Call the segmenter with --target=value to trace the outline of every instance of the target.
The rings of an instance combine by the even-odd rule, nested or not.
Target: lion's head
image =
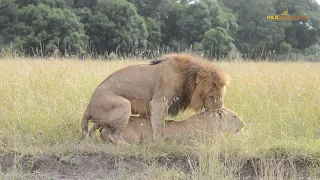
[[[169,62],[172,66],[184,73],[183,85],[181,95],[181,100],[179,109],[186,109],[187,107],[191,107],[197,111],[203,108],[203,107],[208,110],[213,111],[220,109],[224,107],[224,103],[223,99],[226,88],[229,82],[229,76],[221,69],[217,67],[214,63],[199,57],[190,54],[184,53],[179,54],[170,54],[161,59],[156,60],[152,63],[161,63],[165,61]]]
[[[221,131],[224,132],[237,133],[243,130],[245,125],[245,124],[242,120],[237,114],[230,110],[226,108],[223,108],[215,112],[218,117],[219,121],[219,126]]]

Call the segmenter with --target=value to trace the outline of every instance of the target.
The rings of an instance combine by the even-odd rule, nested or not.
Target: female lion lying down
[[[226,108],[224,108],[216,112],[206,111],[192,116],[187,119],[179,121],[174,121],[172,120],[166,121],[165,126],[161,134],[162,137],[166,138],[170,138],[178,136],[185,135],[189,133],[193,133],[196,135],[216,135],[221,132],[226,132],[237,133],[243,129],[245,125],[241,118],[236,114],[232,111]],[[150,119],[132,116],[129,121],[124,131],[123,136],[124,140],[131,144],[139,142],[146,139],[151,140],[153,136],[151,123]],[[107,141],[111,140],[108,137],[113,130],[105,126],[100,129],[102,139]],[[96,124],[93,128],[94,129],[101,127]]]

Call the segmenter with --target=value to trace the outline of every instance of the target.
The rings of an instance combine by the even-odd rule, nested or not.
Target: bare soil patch
[[[19,174],[19,176],[27,179],[66,179],[70,180],[77,179],[152,179],[152,173],[149,167],[155,164],[159,167],[164,167],[168,169],[175,168],[189,176],[191,179],[192,170],[196,168],[199,164],[198,159],[187,157],[178,157],[174,156],[160,157],[152,161],[147,161],[137,157],[113,157],[105,153],[86,154],[71,156],[60,157],[55,155],[41,155],[37,156],[25,155],[12,154],[0,154],[0,164],[2,175],[5,179],[11,179],[11,172],[16,169]],[[307,179],[309,163],[304,160],[297,160],[293,162],[285,161],[274,163],[274,176],[276,177],[278,172],[281,177],[297,177],[300,179]],[[253,159],[245,162],[241,170],[234,174],[234,179],[249,180],[255,180],[262,176],[266,176],[263,171],[264,166],[270,166],[272,163],[267,164],[263,161],[259,159]],[[284,171],[283,167],[288,169],[288,171]]]

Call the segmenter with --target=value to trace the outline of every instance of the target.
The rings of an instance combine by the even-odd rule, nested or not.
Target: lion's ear
[[[207,116],[211,117],[209,118],[211,119],[215,119],[213,120],[217,119],[220,119],[220,115],[216,112],[210,112]]]

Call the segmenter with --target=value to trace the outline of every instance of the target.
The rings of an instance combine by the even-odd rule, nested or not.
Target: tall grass
[[[127,62],[110,62],[106,63],[97,61],[93,62],[89,61],[66,60],[51,61],[24,59],[26,60],[18,60],[0,61],[0,89],[1,97],[0,114],[1,132],[0,137],[7,139],[11,145],[34,145],[43,143],[48,144],[54,144],[59,142],[63,142],[69,139],[73,139],[79,135],[79,123],[85,107],[94,89],[106,76],[127,64],[133,64],[138,62],[125,61]]]
[[[320,89],[318,85],[320,82],[320,74],[319,72],[320,64],[312,63],[226,63],[221,65],[232,76],[232,81],[226,96],[226,105],[242,116],[247,123],[247,125],[244,137],[245,141],[243,144],[249,145],[248,149],[252,149],[252,147],[267,148],[276,148],[279,146],[285,146],[296,150],[303,149],[309,151],[315,151],[319,152],[320,148],[319,144],[320,132],[320,114],[319,107],[320,101],[319,97]]]
[[[0,60],[0,149],[31,152],[76,153],[101,151],[121,155],[129,154],[142,156],[146,159],[151,159],[156,156],[165,156],[169,154],[191,154],[199,157],[199,166],[190,177],[194,179],[207,179],[204,177],[211,177],[217,179],[223,177],[228,179],[230,175],[237,172],[244,163],[231,159],[268,158],[259,164],[277,164],[278,162],[269,161],[268,157],[278,159],[274,155],[281,155],[285,154],[289,157],[308,157],[315,160],[312,171],[319,176],[320,132],[320,64],[303,62],[287,63],[243,62],[219,62],[218,65],[224,69],[232,78],[225,97],[225,106],[236,112],[246,123],[245,131],[238,136],[222,134],[214,138],[212,142],[195,142],[190,145],[148,144],[121,149],[112,145],[103,143],[97,137],[91,142],[84,142],[80,140],[81,134],[80,121],[94,88],[110,74],[123,67],[134,64],[147,63],[146,61],[133,60],[111,61],[54,60],[45,60],[12,58]],[[273,175],[274,170],[269,167],[260,178],[267,179]],[[173,170],[168,172],[170,176],[181,177],[181,173]],[[181,118],[190,116],[192,112],[188,111],[176,117]],[[220,159],[222,153],[226,163],[222,163]],[[152,167],[157,171],[159,167]]]

